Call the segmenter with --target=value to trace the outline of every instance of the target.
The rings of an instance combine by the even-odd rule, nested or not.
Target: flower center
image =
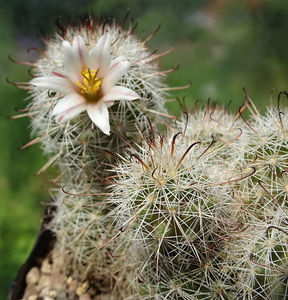
[[[87,68],[81,72],[82,77],[83,75],[83,80],[81,84],[78,80],[75,84],[81,88],[81,93],[88,94],[96,94],[96,93],[100,88],[102,82],[100,81],[104,78],[98,78],[97,75],[99,71],[99,69],[95,70],[90,70],[90,68]]]

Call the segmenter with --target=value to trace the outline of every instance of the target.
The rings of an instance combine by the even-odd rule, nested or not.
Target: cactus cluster
[[[243,107],[235,114],[209,103],[204,107],[197,107],[191,112],[186,111],[175,121],[171,122],[164,106],[169,88],[163,82],[167,71],[160,71],[156,60],[163,55],[150,52],[145,45],[150,37],[143,41],[136,39],[131,26],[127,31],[114,22],[96,23],[90,18],[78,26],[63,28],[53,39],[45,39],[46,49],[32,66],[31,74],[35,77],[28,85],[30,103],[24,113],[31,118],[34,139],[29,145],[39,142],[49,162],[37,173],[42,173],[51,165],[57,166],[58,176],[52,180],[54,185],[50,190],[55,213],[49,228],[58,240],[52,254],[55,261],[60,256],[67,282],[57,290],[54,299],[74,280],[86,287],[72,299],[173,299],[278,300],[288,297],[288,176],[288,111],[279,96],[278,106],[271,105],[263,115],[258,112],[248,96]],[[106,61],[106,67],[99,64],[94,69],[88,65],[93,57]],[[111,92],[104,90],[108,77],[116,88]],[[108,68],[107,78],[101,76],[101,68]],[[246,120],[242,114],[246,109],[251,113]],[[79,70],[76,80],[71,79],[75,70]],[[96,119],[91,111],[91,107],[98,110]],[[110,116],[101,111],[104,106]],[[162,123],[162,131],[156,127]],[[94,50],[102,47],[102,51]],[[26,294],[25,299],[32,295]]]
[[[132,233],[131,257],[134,257],[141,283],[136,284],[142,299],[284,299],[287,294],[288,233],[287,228],[287,187],[285,178],[287,170],[287,143],[285,119],[287,109],[280,111],[274,107],[269,107],[265,116],[255,112],[248,121],[241,118],[241,113],[235,116],[219,108],[208,105],[205,109],[186,114],[173,130],[169,129],[166,133],[156,134],[152,131],[152,137],[143,140],[142,145],[128,152],[115,167],[117,175],[111,186],[113,193],[107,200],[116,201],[116,207],[111,214],[122,232],[132,231],[127,235],[130,240]],[[124,233],[122,242],[127,243]]]

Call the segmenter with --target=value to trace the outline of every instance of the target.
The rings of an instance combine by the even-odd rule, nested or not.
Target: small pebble
[[[41,272],[46,275],[50,275],[52,267],[53,266],[49,263],[48,259],[45,259],[42,264],[41,268]]]
[[[73,280],[72,276],[69,276],[66,281],[68,285],[69,284],[73,281]]]
[[[84,282],[81,286],[77,287],[76,291],[76,295],[80,296],[85,293],[86,293],[87,290],[89,286],[88,282]]]
[[[36,285],[38,283],[40,276],[40,271],[37,267],[33,267],[27,274],[26,277],[26,281],[27,285]]]
[[[49,296],[53,298],[56,298],[57,296],[57,291],[56,290],[52,290],[49,292]]]

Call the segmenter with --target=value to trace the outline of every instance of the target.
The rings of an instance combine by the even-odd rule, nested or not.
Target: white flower
[[[64,57],[64,64],[65,70],[56,69],[52,72],[54,76],[35,78],[29,82],[38,87],[45,88],[64,95],[56,105],[51,114],[56,117],[56,123],[63,123],[68,121],[77,115],[86,110],[91,119],[104,133],[109,135],[110,129],[108,108],[113,105],[115,100],[134,100],[141,97],[137,93],[130,89],[116,84],[130,66],[130,63],[122,56],[117,57],[110,62],[110,47],[111,45],[109,33],[105,33],[99,40],[93,49],[89,53],[85,45],[84,41],[80,35],[74,37],[72,47],[68,41],[63,41]]]

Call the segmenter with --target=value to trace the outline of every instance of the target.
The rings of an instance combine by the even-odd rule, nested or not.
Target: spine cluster
[[[114,23],[95,24],[90,19],[77,27],[69,27],[56,35],[54,39],[45,40],[46,49],[32,67],[32,76],[46,78],[64,68],[63,40],[73,45],[74,37],[81,36],[89,53],[107,31],[111,37],[111,58],[124,57],[129,63],[129,67],[116,85],[135,91],[140,98],[132,101],[120,100],[108,107],[111,132],[107,135],[94,125],[85,110],[64,124],[58,124],[51,113],[54,107],[63,96],[58,90],[54,91],[29,84],[30,100],[27,110],[32,123],[32,134],[37,137],[27,145],[40,142],[44,153],[48,158],[48,163],[37,173],[42,173],[52,165],[57,166],[58,176],[53,181],[54,187],[50,189],[55,213],[53,220],[49,225],[57,240],[53,257],[64,257],[65,272],[82,283],[88,280],[90,285],[85,290],[91,299],[106,299],[104,295],[109,295],[110,299],[149,299],[190,300],[207,299],[244,300],[285,299],[288,294],[288,204],[287,200],[288,182],[288,111],[280,105],[280,98],[277,108],[271,105],[263,116],[258,112],[248,97],[244,107],[235,115],[219,107],[208,104],[203,108],[197,108],[192,112],[185,112],[177,121],[169,122],[164,104],[168,96],[163,79],[168,71],[160,71],[156,60],[163,55],[150,52],[145,45],[150,37],[143,41],[138,40],[132,33],[132,27],[126,30]],[[250,112],[250,118],[244,119],[243,112],[247,108]],[[157,128],[159,124],[166,125],[160,133]],[[86,72],[98,74],[84,66]],[[81,97],[81,92],[76,89],[77,97]]]

